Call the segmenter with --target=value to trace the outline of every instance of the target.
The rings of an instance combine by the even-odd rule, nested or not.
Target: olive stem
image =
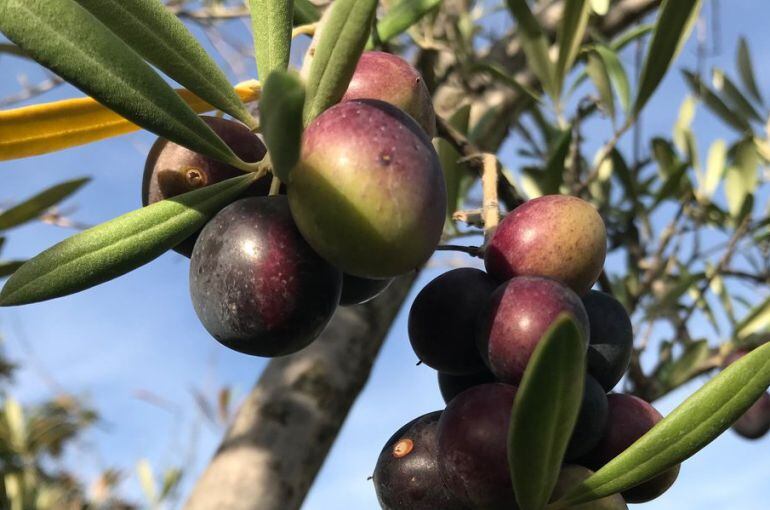
[[[475,257],[483,257],[483,248],[476,246],[452,245],[440,245],[436,247],[436,251],[455,251],[465,253]]]
[[[485,238],[485,242],[488,242],[500,222],[500,214],[498,198],[498,161],[495,154],[485,153],[482,158],[482,164],[483,168],[481,180],[483,197],[482,208],[482,217],[484,225]]]
[[[292,39],[302,35],[314,36],[318,25],[318,22],[312,23],[298,26],[293,29],[291,35]]]
[[[280,179],[275,175],[273,175],[272,178],[269,192],[269,196],[275,196],[279,194],[281,183]]]

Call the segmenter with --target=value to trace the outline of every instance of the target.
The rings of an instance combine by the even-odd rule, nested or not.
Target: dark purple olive
[[[302,238],[291,217],[285,196],[242,198],[220,211],[203,229],[193,251],[190,269],[190,291],[195,311],[209,333],[226,346],[244,353],[262,356],[278,356],[295,352],[306,346],[321,333],[337,307],[341,290],[341,273],[317,255]]]

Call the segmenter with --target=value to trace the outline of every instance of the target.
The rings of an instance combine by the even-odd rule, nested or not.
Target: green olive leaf
[[[739,359],[707,383],[626,450],[590,477],[567,493],[561,500],[549,508],[562,509],[620,492],[651,479],[692,456],[715,439],[750,408],[770,385],[770,342]]]
[[[255,54],[259,79],[264,80],[275,70],[283,71],[287,69],[289,63],[294,10],[294,0],[249,0]]]
[[[737,55],[736,59],[741,80],[745,87],[757,101],[761,104],[763,103],[763,99],[756,81],[753,69],[750,51],[745,38],[741,37],[739,40],[739,45],[737,51]]]
[[[578,416],[582,400],[586,368],[585,364],[587,341],[569,314],[561,314],[539,343],[528,363],[513,406],[508,439],[508,456],[514,491],[521,510],[542,510],[550,498],[561,468],[564,456]]]
[[[658,17],[642,70],[637,93],[632,113],[637,116],[651,97],[688,38],[697,18],[701,4],[701,0],[665,0],[660,8]]]
[[[118,114],[146,129],[195,151],[246,170],[253,170],[254,166],[241,161],[229,148],[195,113],[167,83],[132,49],[94,16],[73,0],[2,0],[0,4],[0,31],[37,61]]]
[[[710,110],[728,125],[740,133],[745,134],[751,132],[751,125],[747,119],[729,106],[710,88],[694,73],[690,71],[683,70],[682,73],[691,89],[704,103]]]
[[[236,198],[257,178],[258,173],[250,173],[168,199],[128,213],[75,235],[37,255],[15,272],[0,292],[0,306],[18,305],[42,301],[78,292],[120,276],[153,260],[200,229],[212,215]]]
[[[555,65],[549,56],[549,41],[538,21],[532,13],[526,0],[507,0],[508,8],[518,24],[517,33],[529,67],[541,83],[544,89],[552,98],[556,99],[558,95],[558,88],[555,76]]]
[[[104,24],[142,57],[180,84],[216,108],[235,117],[251,127],[255,126],[254,119],[236,93],[223,72],[181,21],[158,0],[74,0]]]
[[[557,90],[560,94],[566,76],[571,69],[583,41],[591,12],[591,3],[587,0],[566,0],[564,4],[564,10],[558,32],[558,44],[559,48],[558,59],[555,68],[555,81]]]
[[[26,200],[4,211],[0,212],[0,231],[9,229],[23,224],[36,218],[45,211],[69,197],[90,181],[90,178],[82,178],[74,180],[67,181],[48,188]]]
[[[387,42],[404,32],[439,5],[444,0],[400,0],[388,10],[385,14],[378,22],[376,26],[377,34],[377,39],[382,42]],[[370,38],[366,49],[370,49],[374,47],[374,39]]]
[[[263,133],[273,167],[274,174],[283,182],[288,182],[289,174],[299,159],[303,127],[302,122],[303,107],[305,99],[305,93],[303,85],[298,75],[290,72],[274,71],[267,79],[263,88],[260,112],[260,121]]]
[[[345,93],[368,38],[377,5],[377,0],[336,0],[330,7],[331,11],[322,31],[315,51],[307,81],[306,100],[304,110],[304,125],[308,124],[325,110],[339,101]]]
[[[9,261],[0,261],[0,278],[5,278],[11,275],[23,265],[27,261],[15,260]]]
[[[316,6],[308,0],[294,0],[294,8],[293,19],[294,25],[302,25],[317,22],[320,18],[320,14]]]

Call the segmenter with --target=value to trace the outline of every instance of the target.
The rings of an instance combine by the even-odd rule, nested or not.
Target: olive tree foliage
[[[476,236],[481,247],[463,249],[473,256],[483,250],[483,226],[489,206],[509,211],[525,199],[552,193],[572,194],[588,200],[599,209],[607,225],[612,263],[600,279],[599,286],[622,302],[634,320],[637,341],[625,390],[652,402],[693,379],[716,371],[733,349],[760,345],[770,324],[770,299],[765,288],[769,280],[770,219],[763,200],[770,149],[767,103],[755,81],[749,47],[743,39],[738,45],[735,70],[680,69],[676,58],[695,23],[709,24],[716,1],[699,10],[700,2],[647,0],[571,1],[382,0],[368,46],[408,56],[424,76],[439,116],[437,147],[447,182],[449,205],[444,243],[450,249],[454,238]],[[340,310],[317,342],[299,353],[272,361],[235,415],[218,451],[190,494],[186,509],[299,509],[357,395],[363,387],[392,322],[417,277],[413,274],[402,277],[383,296],[365,305]],[[94,419],[77,407],[25,411],[8,395],[1,433],[16,434],[40,415],[71,426],[57,443],[4,442],[15,449],[0,459],[6,501],[40,497],[36,489],[65,484],[34,460],[56,453],[60,444]],[[249,17],[249,4],[236,1],[193,2],[173,1],[166,8],[189,25],[201,28],[240,83],[235,89],[248,104],[258,105],[260,87],[242,64],[254,51],[226,32],[235,20]],[[669,133],[644,140],[640,127],[645,107],[667,72],[679,73],[692,92],[680,102],[678,119]],[[0,233],[35,218],[77,228],[52,207],[78,190],[86,181],[60,183],[0,213]],[[39,154],[135,130],[128,122],[103,131],[33,147],[9,144],[0,160]],[[294,0],[294,40],[311,35],[329,3]],[[700,147],[691,127],[696,114],[707,109],[723,124],[723,136],[708,147]],[[116,101],[115,111],[158,134],[175,133],[175,117],[148,116]],[[4,107],[40,95],[64,81],[53,73],[44,83],[30,86],[3,102]],[[224,159],[231,157],[214,141],[190,135],[179,142]],[[479,198],[478,184],[492,155],[495,191]],[[509,167],[500,155],[503,142],[511,144],[526,164]],[[217,108],[248,123],[251,118],[224,96]],[[281,68],[281,57],[260,52],[259,33],[257,59],[261,67]],[[14,58],[29,58],[27,52],[5,41],[0,51]],[[23,262],[0,260],[0,277],[10,276]],[[608,127],[609,139],[598,138],[588,128],[599,123]],[[103,102],[99,82],[81,86]],[[182,473],[174,473],[162,493],[171,491]],[[154,253],[165,251],[164,239],[152,240]],[[196,112],[209,108],[183,95]],[[34,487],[22,496],[14,496],[13,487]],[[0,118],[0,129],[11,124],[8,116]],[[16,458],[32,459],[19,468]],[[127,260],[124,273],[137,264]],[[52,68],[65,76],[67,67]]]

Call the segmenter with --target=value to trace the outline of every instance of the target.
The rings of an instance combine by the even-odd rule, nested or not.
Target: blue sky
[[[246,395],[267,361],[227,351],[207,335],[192,310],[187,289],[187,260],[171,252],[152,263],[120,279],[76,295],[36,305],[0,310],[0,329],[8,354],[23,365],[14,391],[22,401],[33,402],[46,397],[59,387],[83,397],[101,412],[103,419],[68,455],[86,479],[102,468],[116,466],[128,469],[123,491],[133,496],[140,494],[133,467],[140,458],[148,458],[157,470],[178,465],[189,466],[184,493],[215,449],[222,429],[202,418],[192,396],[193,388],[212,398],[222,386],[232,386],[236,400]],[[426,366],[417,366],[406,336],[406,307],[396,320],[366,388],[357,401],[303,508],[315,510],[344,507],[365,510],[378,508],[372,484],[368,480],[382,444],[402,423],[443,406],[435,381],[435,373]],[[140,206],[140,186],[144,157],[155,137],[147,133],[138,133],[31,159],[0,163],[0,208],[50,185],[74,177],[91,176],[95,179],[66,204],[77,208],[72,217],[93,225]],[[756,510],[767,507],[770,490],[770,438],[752,444],[728,432],[684,465],[678,483],[664,497],[644,507],[651,510],[684,509],[703,510],[733,508]],[[766,29],[770,8],[765,0],[722,1],[721,52],[707,61],[734,73],[733,59],[738,34],[745,34],[749,40],[761,89],[770,97],[770,34]],[[646,137],[670,133],[686,88],[678,72],[671,72],[645,111],[643,128]],[[53,226],[33,224],[12,231],[2,258],[28,257],[73,233]],[[18,90],[15,75],[26,73],[33,82],[42,76],[34,65],[0,55],[0,98]],[[703,155],[712,139],[733,136],[701,107],[693,124]],[[458,264],[478,265],[463,255],[436,256],[406,303],[430,279]],[[698,380],[656,404],[664,414],[703,383]],[[61,87],[37,100],[50,100],[81,95],[70,87]],[[694,45],[689,43],[676,67],[694,67]],[[174,404],[163,408],[138,397],[139,392],[149,392]],[[509,143],[500,155],[508,167],[515,167],[520,162]],[[595,144],[609,136],[597,126]],[[254,65],[246,62],[250,74]]]

